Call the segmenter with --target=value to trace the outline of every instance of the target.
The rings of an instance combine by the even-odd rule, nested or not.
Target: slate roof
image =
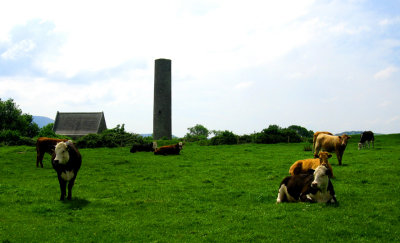
[[[75,138],[83,136],[92,133],[100,133],[107,128],[105,120],[104,113],[102,112],[57,112],[53,128],[53,131],[57,134],[69,136]]]

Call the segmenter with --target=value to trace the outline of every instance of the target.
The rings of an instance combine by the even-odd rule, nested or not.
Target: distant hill
[[[365,131],[347,131],[343,132],[335,134],[335,135],[339,136],[345,134],[350,135],[354,135],[363,133]]]
[[[41,128],[49,124],[50,123],[54,123],[54,120],[47,117],[39,116],[32,116],[33,118],[33,122],[35,122],[39,127],[40,128]]]
[[[149,137],[153,135],[152,133],[147,133],[149,134],[139,134],[140,136],[145,137]],[[174,135],[172,135],[173,140],[174,139],[179,138]]]

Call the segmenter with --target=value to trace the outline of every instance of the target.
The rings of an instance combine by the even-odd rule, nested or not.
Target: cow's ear
[[[307,174],[314,174],[314,170],[312,169],[308,169]]]
[[[319,158],[319,155],[318,154],[314,154],[314,158]]]

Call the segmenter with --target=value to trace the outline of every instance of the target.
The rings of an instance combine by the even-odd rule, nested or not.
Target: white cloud
[[[387,26],[391,25],[398,24],[400,23],[400,16],[395,16],[397,17],[390,18],[386,18],[382,19],[379,21],[379,25],[383,26]]]
[[[394,66],[390,66],[386,68],[382,70],[381,70],[374,74],[374,78],[377,79],[387,79],[391,77],[392,75],[393,74],[399,71],[399,68],[398,68]]]
[[[240,90],[245,89],[253,85],[253,82],[249,81],[250,82],[243,82],[239,83],[234,86],[235,89]]]
[[[238,134],[253,132],[275,123],[282,126],[300,123],[315,131],[321,128],[334,131],[348,129],[357,130],[358,124],[366,124],[365,116],[389,117],[385,112],[391,110],[400,102],[395,94],[400,92],[395,80],[400,64],[395,58],[399,42],[398,32],[392,30],[397,22],[396,18],[370,7],[362,1],[269,1],[253,0],[244,2],[235,0],[207,1],[184,0],[162,1],[72,1],[64,2],[15,0],[4,5],[6,10],[0,17],[0,65],[7,68],[0,69],[0,97],[12,96],[25,112],[53,117],[56,111],[105,111],[108,127],[125,122],[127,130],[146,133],[152,131],[152,111],[154,58],[172,58],[173,100],[173,134],[181,136],[187,133],[186,128],[200,123],[211,129],[229,129]],[[383,92],[386,98],[375,105],[370,97],[380,97]],[[18,63],[18,58],[29,55],[31,63]],[[391,123],[387,130],[398,129]],[[392,64],[382,69],[382,63]],[[375,79],[385,80],[384,85]],[[372,124],[379,129],[379,122]],[[316,115],[325,110],[325,115]],[[374,73],[370,70],[381,70]]]
[[[35,49],[36,45],[32,40],[23,40],[19,42],[12,45],[11,47],[1,54],[1,58],[5,59],[6,60],[15,60],[15,59],[29,55],[29,51],[30,52]]]

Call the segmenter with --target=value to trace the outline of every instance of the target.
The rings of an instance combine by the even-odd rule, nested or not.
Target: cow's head
[[[327,188],[329,181],[329,177],[333,176],[332,175],[332,171],[330,169],[323,165],[321,165],[317,167],[314,172],[314,179],[311,185],[312,188],[320,190],[325,189]]]
[[[363,146],[363,145],[360,141],[358,144],[358,150],[361,150]]]
[[[153,148],[152,146],[154,152],[155,149],[156,151],[157,146],[157,142],[155,141],[153,141]]]
[[[68,142],[59,142],[55,147],[55,154],[54,163],[62,164],[66,164],[69,160],[69,154],[68,150],[69,150],[68,144],[69,140]]]
[[[320,152],[316,157],[317,159],[318,157],[320,161],[320,165],[327,165],[328,163],[328,159],[332,157],[332,155],[327,152]]]
[[[181,150],[183,146],[182,142],[179,142],[178,144],[179,150]]]
[[[348,146],[347,145],[348,140],[352,137],[347,135],[348,134],[344,134],[340,136],[339,137],[340,141],[340,145],[344,147]]]

